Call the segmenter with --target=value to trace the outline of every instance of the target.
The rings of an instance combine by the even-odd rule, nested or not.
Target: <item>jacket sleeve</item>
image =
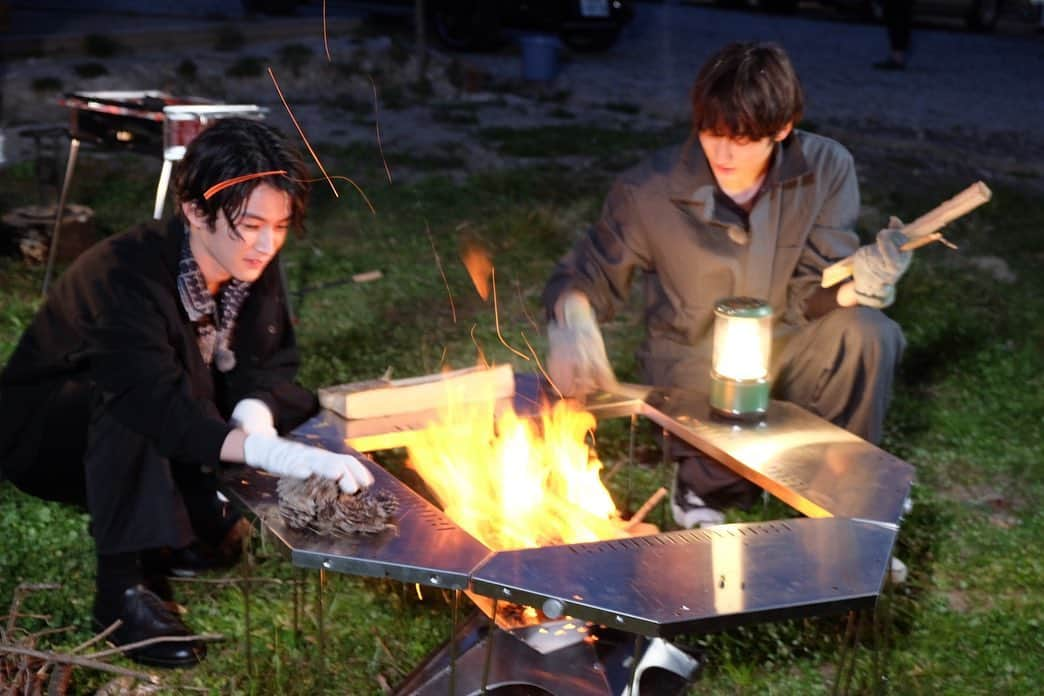
[[[227,417],[241,398],[257,398],[266,403],[272,412],[277,430],[281,433],[289,432],[318,411],[319,404],[314,392],[303,387],[295,381],[300,362],[293,325],[286,305],[282,283],[274,262],[262,280],[255,284],[237,322],[232,346],[237,358],[236,367],[224,376],[220,399],[223,413]]]
[[[651,269],[646,232],[642,222],[637,201],[642,189],[622,178],[614,183],[604,204],[599,221],[578,240],[571,251],[557,263],[545,288],[543,299],[549,319],[553,317],[554,307],[559,297],[567,291],[576,290],[585,293],[600,321],[608,321],[626,302],[635,270]]]
[[[853,157],[838,145],[837,150],[828,159],[817,178],[820,189],[816,194],[822,201],[812,225],[794,274],[789,282],[786,320],[796,325],[805,324],[810,318],[810,302],[819,292],[824,269],[851,254],[858,248],[859,238],[854,230],[860,207],[860,192]]]
[[[170,459],[217,465],[222,444],[230,429],[211,401],[194,397],[186,370],[177,356],[167,319],[171,314],[161,299],[168,291],[123,271],[115,273],[103,290],[79,288],[92,296],[80,318],[93,380],[100,389],[105,405],[116,419],[153,442],[160,453]]]

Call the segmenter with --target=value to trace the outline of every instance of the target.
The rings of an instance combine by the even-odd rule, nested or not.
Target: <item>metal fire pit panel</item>
[[[375,477],[374,490],[389,490],[399,499],[399,510],[394,521],[398,529],[372,534],[332,537],[321,537],[311,532],[294,530],[286,526],[279,513],[275,477],[248,467],[227,468],[222,475],[222,489],[234,502],[259,519],[289,549],[293,565],[309,568],[323,568],[342,573],[395,579],[399,581],[453,589],[466,589],[471,571],[490,553],[488,549],[453,522],[438,509],[372,461],[361,458]],[[300,426],[293,434],[299,439],[335,452],[357,454],[344,445],[343,430],[334,420],[320,416]]]
[[[763,422],[749,423],[725,420],[711,414],[705,393],[661,390],[648,387],[622,384],[618,393],[599,393],[589,397],[583,407],[599,419],[641,414],[678,438],[700,449],[809,517],[845,517],[897,524],[913,478],[913,468],[885,451],[789,402],[773,401]],[[425,411],[371,419],[347,421],[332,413],[320,417],[324,426],[362,452],[409,445],[415,433],[437,420],[437,412]],[[537,416],[541,404],[556,398],[538,375],[517,373],[515,398],[497,403],[500,410],[510,405],[521,416]]]
[[[696,447],[811,518],[829,516],[871,520],[887,524],[898,524],[913,477],[913,468],[908,464],[843,429],[828,422],[789,402],[772,401],[763,422],[741,423],[711,415],[706,395],[697,393],[653,391],[641,408],[641,413],[680,439]]]
[[[836,613],[871,606],[880,591],[897,531],[889,527],[869,522],[832,518],[803,519],[737,524],[610,541],[494,553],[473,574],[472,591],[477,594],[542,608],[549,616],[565,615],[644,635],[669,637],[688,631],[715,631],[751,622]]]

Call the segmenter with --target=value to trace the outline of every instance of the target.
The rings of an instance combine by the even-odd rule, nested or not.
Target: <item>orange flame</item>
[[[486,402],[454,403],[441,415],[441,421],[420,432],[409,448],[410,465],[422,476],[450,518],[492,549],[501,550],[590,541],[625,536],[612,498],[600,479],[601,463],[585,442],[586,433],[595,426],[595,418],[561,400],[542,414],[539,424],[519,417],[511,408],[495,415],[493,400]]]
[[[493,265],[487,250],[477,244],[469,242],[465,244],[461,254],[463,263],[474,285],[477,292],[483,301],[488,300],[490,293],[491,278],[493,270]]]

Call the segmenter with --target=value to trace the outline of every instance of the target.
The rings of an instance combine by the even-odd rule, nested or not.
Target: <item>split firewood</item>
[[[341,491],[336,481],[317,476],[312,476],[306,479],[287,477],[280,478],[277,484],[279,512],[284,521],[293,529],[307,529],[321,535],[348,535],[358,533],[378,533],[387,529],[396,529],[392,519],[399,506],[399,501],[390,491],[365,489],[355,494],[348,494]]]
[[[636,531],[643,522],[644,519],[648,514],[667,494],[667,488],[661,487],[654,492],[632,516],[626,523],[623,528],[625,531],[632,532]]]
[[[318,394],[321,405],[346,419],[355,420],[444,408],[452,402],[466,402],[511,397],[515,390],[514,375],[510,364],[491,368],[475,367],[396,380],[383,378],[320,388]]]
[[[935,241],[945,241],[938,230],[950,222],[964,215],[990,200],[993,194],[984,182],[979,181],[927,213],[901,228],[903,233],[909,241],[900,248],[906,252]],[[851,276],[853,265],[852,258],[848,257],[830,266],[824,270],[821,283],[822,287],[831,287]]]

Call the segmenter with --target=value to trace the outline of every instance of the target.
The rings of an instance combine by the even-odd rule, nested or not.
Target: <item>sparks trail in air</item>
[[[529,357],[519,351],[507,343],[502,335],[499,322],[499,315],[497,299],[495,275],[495,268],[490,267],[491,279],[491,284],[493,304],[496,331],[498,338],[502,344],[518,356],[529,362]]]
[[[329,48],[327,26],[327,7],[326,0],[323,0],[322,7],[322,26],[324,47],[328,63],[332,62],[331,54]]]
[[[368,75],[371,82],[373,92],[376,136],[378,146],[382,161],[389,183],[392,183],[392,176],[383,149],[380,127],[379,110],[379,103],[377,85],[373,79],[372,75]]]
[[[524,331],[519,331],[522,338],[533,357],[536,365],[538,369],[554,390],[560,399],[565,399],[564,395],[557,386],[545,369],[540,361],[537,353],[527,338]]]
[[[285,108],[291,120],[299,133],[309,152],[312,156],[326,180],[329,184],[335,196],[339,198],[339,194],[333,182],[333,178],[341,179],[351,184],[359,193],[373,214],[376,214],[376,210],[362,189],[349,177],[339,175],[334,177],[328,174],[318,156],[312,147],[288,103],[285,98],[271,67],[269,67],[268,72],[279,97]]]
[[[476,335],[477,324],[473,324],[470,331],[470,337],[478,352],[478,360],[482,367],[488,369],[490,365],[481,346],[478,341]]]
[[[222,190],[231,186],[251,180],[268,176],[277,176],[275,175],[287,176],[287,170],[270,170],[261,172],[251,173],[230,178],[217,183],[206,190],[203,195],[204,200],[208,200]]]
[[[377,87],[372,75],[368,75],[372,85],[374,100],[375,124],[376,135],[378,146],[382,161],[389,183],[392,183],[392,176],[384,153],[380,129],[378,92]],[[328,63],[332,63],[332,58],[329,46],[328,37],[326,0],[323,0],[322,7],[322,28],[324,48]]]
[[[533,328],[535,331],[540,332],[540,327],[527,310],[525,300],[522,294],[521,284],[515,276],[513,279],[513,283],[516,289],[516,292],[523,315]]]
[[[425,221],[425,229],[431,245],[436,264],[447,292],[451,308],[452,318],[454,325],[457,321],[455,306],[452,293],[445,273],[432,235],[427,221]]]
[[[212,186],[204,192],[203,196],[204,200],[208,200],[225,188],[247,181],[268,176],[282,176],[292,181],[303,183],[312,183],[324,180],[324,177],[308,178],[301,179],[288,176],[287,170],[272,170],[243,175],[224,180]],[[369,203],[361,189],[350,178],[339,175],[328,175],[326,179],[341,179],[347,181],[357,188],[369,206]],[[374,206],[370,205],[371,212],[375,213]]]

